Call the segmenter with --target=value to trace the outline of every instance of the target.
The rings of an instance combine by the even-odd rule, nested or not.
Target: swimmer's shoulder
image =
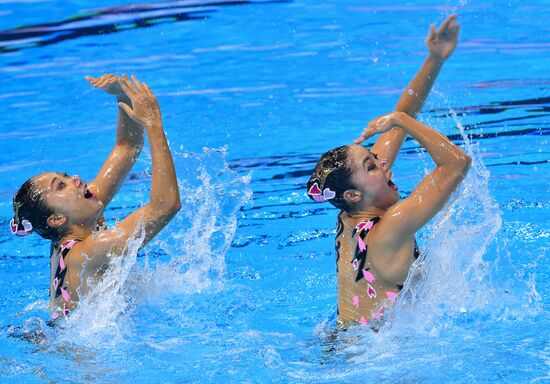
[[[379,247],[389,251],[394,252],[401,248],[407,242],[414,237],[414,233],[412,236],[399,230],[400,214],[394,210],[395,205],[387,210],[380,218],[377,224],[372,229],[371,233],[369,233],[369,240],[372,246]]]
[[[415,240],[414,235],[403,236],[398,233],[392,232],[392,226],[389,220],[384,221],[387,212],[382,217],[379,223],[373,227],[368,239],[369,253],[370,262],[382,277],[389,282],[402,284],[403,277],[408,272],[411,263],[414,258],[414,250]]]
[[[81,266],[85,262],[93,264],[103,257],[107,253],[103,251],[105,245],[112,241],[113,237],[110,230],[102,230],[100,231],[94,232],[83,239],[76,241],[65,258],[67,264],[75,266]]]
[[[83,250],[82,241],[76,240],[64,258],[65,263],[70,267],[74,268],[76,267],[81,268],[83,261],[85,261],[85,256]]]
[[[75,264],[81,264],[86,261],[88,267],[99,269],[103,267],[110,262],[110,255],[121,255],[127,247],[128,235],[126,231],[119,228],[115,227],[110,229],[103,229],[94,232],[83,239],[76,244],[68,255]]]

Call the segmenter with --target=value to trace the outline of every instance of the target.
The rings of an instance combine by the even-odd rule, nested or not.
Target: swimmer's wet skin
[[[14,197],[14,217],[10,223],[12,233],[23,237],[33,232],[51,241],[50,272],[50,300],[53,320],[66,316],[77,306],[80,294],[87,294],[88,284],[81,283],[90,279],[97,281],[110,264],[107,255],[122,255],[128,240],[135,237],[140,237],[142,247],[149,242],[175,215],[181,207],[177,181],[172,159],[163,129],[160,111],[157,100],[147,85],[133,76],[131,81],[124,75],[120,77],[108,74],[97,78],[85,77],[92,85],[116,97],[119,108],[119,117],[116,135],[116,144],[94,180],[88,186],[77,176],[51,172],[38,175],[26,181]],[[116,193],[142,150],[144,129],[148,134],[152,155],[152,181],[149,203],[131,214],[111,229],[103,228],[103,211]]]
[[[394,112],[372,120],[353,145],[347,145],[335,148],[325,153],[318,162],[307,186],[308,196],[318,202],[328,201],[339,209],[336,243],[338,283],[338,323],[342,328],[353,324],[367,324],[374,329],[378,329],[384,318],[385,310],[396,300],[412,264],[419,255],[414,234],[439,211],[466,174],[471,160],[467,155],[440,133],[413,119],[424,103],[444,61],[451,55],[457,43],[459,29],[455,15],[450,15],[437,30],[432,25],[426,41],[430,55],[400,98]],[[428,152],[436,164],[436,168],[420,182],[408,198],[401,201],[394,182],[391,167],[407,134],[417,140]],[[359,144],[375,134],[381,134],[371,151]]]

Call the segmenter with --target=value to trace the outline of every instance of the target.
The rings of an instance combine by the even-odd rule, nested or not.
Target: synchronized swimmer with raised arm
[[[51,172],[37,175],[26,181],[13,198],[14,216],[11,222],[12,233],[19,235],[29,234],[33,231],[52,242],[50,261],[50,301],[53,309],[52,318],[67,315],[77,305],[79,298],[78,293],[86,294],[84,280],[101,278],[102,273],[109,266],[109,255],[121,255],[132,237],[142,238],[142,247],[161,230],[175,215],[181,206],[176,176],[172,159],[163,129],[160,110],[157,100],[147,85],[132,77],[133,82],[125,76],[105,75],[97,79],[86,77],[93,86],[117,97],[119,114],[115,146],[94,180],[88,186],[77,176]],[[101,228],[103,211],[120,187],[143,147],[143,128],[148,134],[152,157],[152,180],[149,203],[134,212],[111,229]]]
[[[419,254],[414,235],[439,211],[466,174],[471,159],[443,135],[431,128],[415,120],[414,116],[421,108],[443,63],[452,53],[457,43],[459,28],[455,15],[450,15],[437,30],[432,25],[426,42],[430,55],[399,100],[394,112],[373,120],[353,144],[335,148],[322,155],[307,185],[308,195],[318,202],[328,201],[341,210],[339,214],[336,239],[338,290],[338,324],[345,326],[356,323],[367,324],[376,329],[384,315],[384,311],[397,297],[408,274],[410,267]],[[418,184],[410,196],[402,201],[393,182],[391,167],[407,134],[417,140],[428,152],[436,164],[435,169]],[[376,134],[382,134],[370,150],[357,144]]]
[[[338,294],[338,322],[341,326],[362,323],[377,329],[384,316],[384,311],[398,296],[412,264],[419,254],[414,236],[443,206],[469,170],[470,158],[442,134],[414,119],[423,105],[443,64],[450,56],[457,45],[459,29],[455,15],[450,15],[438,29],[431,27],[426,42],[429,54],[421,68],[400,98],[394,111],[371,121],[354,144],[336,147],[321,156],[307,185],[308,197],[318,202],[328,201],[340,210],[336,238]],[[52,243],[50,262],[50,298],[54,319],[68,314],[77,306],[80,294],[85,295],[87,286],[83,281],[98,281],[108,266],[111,255],[122,255],[130,238],[139,238],[143,247],[175,216],[181,206],[177,180],[173,162],[163,129],[159,105],[149,87],[134,77],[105,75],[98,78],[86,77],[93,86],[117,97],[119,116],[115,146],[94,180],[88,186],[78,176],[49,172],[35,176],[25,182],[13,198],[14,216],[10,224],[13,234],[25,235],[35,232]],[[148,136],[152,157],[152,179],[149,203],[130,214],[111,229],[103,227],[103,211],[117,192],[143,147],[145,129]],[[392,177],[391,167],[407,135],[413,136],[428,153],[437,165],[416,187],[409,197],[401,201]],[[381,135],[370,150],[358,144],[375,134]]]

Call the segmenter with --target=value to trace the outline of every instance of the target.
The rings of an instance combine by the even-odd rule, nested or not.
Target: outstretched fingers
[[[130,99],[133,99],[134,94],[133,91],[127,84],[124,80],[121,80],[120,85],[121,88]]]
[[[361,135],[361,136],[354,140],[353,141],[354,144],[358,145],[362,143],[362,142],[366,140],[366,138]]]
[[[103,87],[110,82],[110,79],[107,77],[101,77],[94,83],[94,87],[100,88]]]
[[[429,33],[426,39],[427,42],[432,41],[436,39],[437,33],[436,28],[434,24],[431,24],[430,27]]]
[[[460,31],[460,26],[457,22],[453,29],[453,32],[457,37]]]
[[[92,86],[96,88],[100,86],[100,85],[103,81],[103,77],[95,78],[91,76],[85,76],[85,78]]]
[[[135,84],[138,89],[142,91],[144,90],[143,85],[145,83],[141,83],[134,74],[133,76],[132,74],[131,78],[132,80]]]
[[[121,87],[128,96],[128,97],[133,100],[138,94],[138,90],[139,91],[136,87],[128,78],[124,73],[121,78],[120,85]]]
[[[149,87],[146,83],[142,83],[144,90],[147,94],[153,97],[155,97],[153,93]]]
[[[369,138],[373,136],[376,132],[374,132],[374,130],[368,127],[366,128],[365,128],[359,137],[353,141],[356,144],[360,144]]]
[[[452,14],[446,18],[441,25],[438,31],[438,33],[448,33],[449,27],[451,23],[456,20],[456,14]]]

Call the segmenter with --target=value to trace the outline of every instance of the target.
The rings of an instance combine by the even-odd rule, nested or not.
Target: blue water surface
[[[550,7],[546,1],[405,1],[394,3],[383,1],[183,1],[140,3],[24,0],[0,1],[0,219],[3,229],[0,233],[0,383],[181,383],[185,382],[286,383],[495,383],[541,383],[550,381],[550,349],[548,345],[548,239],[550,235],[548,54]],[[446,64],[419,119],[445,133],[475,158],[470,173],[447,207],[418,236],[424,255],[414,267],[391,319],[377,334],[360,326],[338,334],[330,321],[336,310],[334,235],[336,209],[307,199],[304,185],[321,152],[353,140],[370,120],[391,110],[428,53],[423,42],[430,23],[440,23],[449,13],[457,13],[462,28],[459,46]],[[48,316],[49,244],[36,236],[15,239],[8,230],[12,195],[27,178],[44,171],[61,171],[92,180],[114,143],[117,110],[114,98],[92,88],[82,77],[104,73],[135,74],[157,94],[178,173],[184,208],[155,241],[137,253],[134,243],[61,328],[45,326]],[[111,225],[149,200],[151,157],[146,149],[125,184],[104,214]],[[415,141],[407,140],[393,169],[404,197],[433,165]]]

